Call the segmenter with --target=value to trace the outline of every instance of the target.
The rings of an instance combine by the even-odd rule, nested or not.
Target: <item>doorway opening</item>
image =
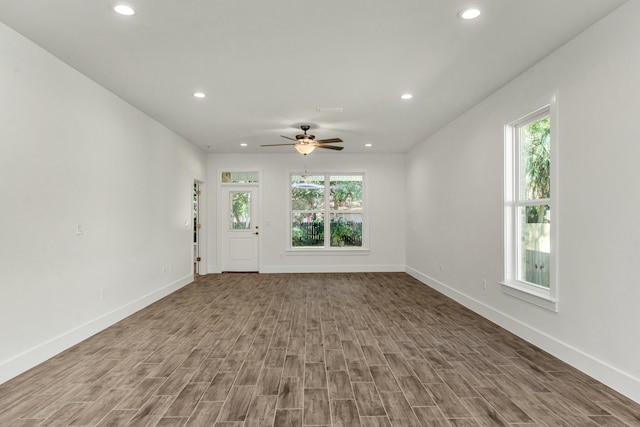
[[[201,196],[200,184],[198,181],[194,181],[193,188],[193,209],[192,213],[193,217],[193,272],[194,276],[198,276],[200,273],[200,264],[201,260],[200,251],[200,233],[201,225],[199,217],[200,215],[200,194]]]

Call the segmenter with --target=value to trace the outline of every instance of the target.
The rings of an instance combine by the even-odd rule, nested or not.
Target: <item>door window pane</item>
[[[251,192],[230,192],[230,222],[229,220],[230,229],[241,230],[251,229]]]

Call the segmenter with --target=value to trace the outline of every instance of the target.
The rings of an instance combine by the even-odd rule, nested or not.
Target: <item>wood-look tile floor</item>
[[[529,426],[640,426],[639,405],[468,310],[403,273],[366,273],[358,274],[229,274],[201,276],[197,281],[12,380],[0,386],[0,426],[162,426],[277,427],[316,426],[357,427],[484,426],[514,425]]]

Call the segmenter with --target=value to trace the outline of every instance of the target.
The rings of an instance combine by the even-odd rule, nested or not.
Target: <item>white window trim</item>
[[[352,171],[336,170],[338,171],[326,170],[317,171],[311,170],[299,171],[293,170],[288,172],[287,177],[287,195],[286,199],[288,216],[286,225],[287,235],[287,246],[284,252],[289,255],[366,255],[370,253],[369,246],[368,193],[367,176],[367,172],[362,170]],[[341,175],[349,176],[356,175],[362,176],[362,202],[364,207],[361,212],[363,224],[362,229],[362,247],[336,247],[332,246],[314,247],[296,247],[292,246],[291,225],[292,210],[291,199],[291,177],[294,175],[324,175],[325,177]],[[328,201],[325,201],[325,205],[329,206]],[[333,212],[328,209],[327,214]],[[325,235],[325,243],[327,238]]]
[[[558,151],[559,141],[558,108],[557,96],[553,95],[550,103],[512,122],[505,126],[505,167],[504,210],[504,279],[501,283],[503,293],[551,311],[558,312],[559,308],[558,275],[557,261],[558,257],[559,216],[558,191]],[[516,203],[516,174],[519,174],[519,166],[518,147],[515,146],[515,133],[517,126],[541,116],[550,115],[551,140],[550,149],[551,164],[550,169],[550,198]],[[550,256],[550,282],[549,289],[516,279],[516,265],[518,257],[516,240],[518,235],[517,230],[517,206],[540,204],[549,204],[552,215],[550,242],[551,251]]]

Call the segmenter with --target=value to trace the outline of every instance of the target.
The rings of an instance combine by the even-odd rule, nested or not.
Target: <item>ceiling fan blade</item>
[[[320,144],[314,146],[317,148],[330,149],[339,151],[344,149],[344,147],[339,146],[335,146]]]
[[[336,143],[343,142],[343,140],[339,138],[331,138],[329,139],[317,140],[314,142],[322,144],[329,143]]]
[[[281,137],[294,141],[298,141],[296,139],[286,136],[281,135]]]
[[[267,144],[261,145],[261,147],[276,146],[294,146],[298,144],[285,143],[287,144]]]

